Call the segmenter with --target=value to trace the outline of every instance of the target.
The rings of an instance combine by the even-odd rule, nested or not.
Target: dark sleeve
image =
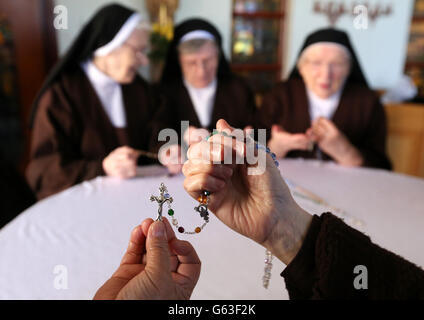
[[[271,131],[272,125],[277,124],[280,118],[281,114],[281,104],[278,93],[276,87],[263,96],[261,104],[258,109],[255,121],[255,129],[266,129],[266,133],[267,141],[271,138]]]
[[[314,216],[310,228],[302,246],[297,255],[281,274],[285,280],[290,299],[424,299],[424,271],[415,265],[392,253],[372,243],[369,238],[360,232],[348,226],[341,220],[329,213],[325,213],[320,217]],[[368,287],[366,289],[355,289],[355,284]],[[366,275],[364,269],[355,270],[356,266],[366,266]],[[364,280],[365,275],[369,281]]]
[[[166,141],[159,141],[159,133],[164,129],[172,129],[176,131],[179,140],[181,140],[180,133],[180,120],[177,114],[176,109],[177,108],[171,100],[169,96],[171,95],[162,87],[156,86],[153,87],[154,97],[155,97],[153,101],[156,111],[151,121],[151,132],[149,144],[149,149],[153,152],[157,153],[164,144],[168,143],[169,139]]]
[[[386,121],[386,117],[384,109],[376,96],[374,102],[370,120],[367,127],[365,137],[357,147],[364,159],[363,166],[379,168],[391,170],[391,164],[387,156],[386,151],[387,126]]]
[[[79,148],[79,141],[82,128],[78,127],[77,116],[73,113],[65,94],[58,89],[50,88],[44,95],[40,101],[33,128],[31,146],[31,158],[26,172],[28,183],[39,199],[43,198],[86,180],[91,179],[99,175],[103,175],[102,159],[94,160],[86,160],[80,155]]]
[[[244,129],[247,126],[251,126],[255,129],[255,120],[258,113],[256,102],[255,94],[251,87],[248,83],[244,78],[240,78],[242,84],[243,90],[242,90],[245,101],[245,110],[243,110],[245,114],[244,117],[244,121],[245,122],[240,125],[240,129]],[[240,118],[240,115],[237,116]]]

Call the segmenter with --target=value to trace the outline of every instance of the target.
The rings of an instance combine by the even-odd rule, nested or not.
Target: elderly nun
[[[280,158],[287,157],[317,158],[324,160],[332,160],[341,165],[348,166],[363,166],[390,169],[391,165],[386,154],[386,130],[385,113],[377,95],[369,88],[347,34],[342,31],[334,29],[323,29],[310,34],[302,47],[297,63],[288,80],[277,84],[264,98],[259,117],[259,126],[268,129],[268,145]]]
[[[39,199],[44,198],[81,182],[102,175],[129,178],[135,176],[139,150],[147,149],[150,138],[148,124],[153,112],[148,85],[137,73],[138,68],[148,63],[147,53],[149,34],[149,24],[137,13],[120,5],[112,4],[101,8],[84,27],[68,51],[51,72],[46,80],[35,101],[31,120],[33,130],[30,161],[27,171],[27,180]],[[148,163],[148,159],[141,159],[140,164]]]

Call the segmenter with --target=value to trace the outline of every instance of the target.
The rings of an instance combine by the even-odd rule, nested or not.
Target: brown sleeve
[[[387,156],[386,149],[387,128],[385,112],[383,107],[376,96],[375,99],[372,114],[366,132],[366,139],[362,140],[361,144],[357,146],[364,159],[363,166],[368,167],[382,168],[390,170],[392,166]]]
[[[150,127],[151,131],[149,143],[149,150],[155,153],[158,153],[160,149],[167,141],[159,141],[159,133],[164,129],[171,129],[175,130],[177,134],[179,139],[178,143],[180,143],[181,138],[180,135],[180,120],[176,111],[175,111],[177,106],[173,105],[167,95],[163,93],[164,89],[159,86],[153,87],[155,99],[153,101],[155,113],[150,123]]]
[[[424,299],[424,271],[415,265],[392,253],[372,243],[369,238],[360,232],[348,226],[341,220],[329,213],[325,213],[320,217],[315,215],[302,247],[294,259],[281,274],[284,278],[291,299]],[[364,276],[363,270],[354,272],[355,266],[366,266],[368,282],[358,281],[358,276]],[[355,289],[354,283],[355,279],[363,285],[367,283],[367,289]]]
[[[102,166],[102,159],[86,161],[79,152],[80,137],[82,128],[78,126],[78,118],[73,111],[63,92],[57,88],[48,89],[40,101],[34,123],[31,145],[31,158],[26,173],[27,179],[29,184],[39,199],[46,197],[83,181],[91,179],[99,175],[104,174]]]
[[[277,93],[275,88],[264,95],[262,101],[261,105],[258,110],[256,118],[255,125],[256,129],[266,129],[266,133],[267,141],[271,138],[271,131],[272,125],[276,124],[281,115],[281,104]]]

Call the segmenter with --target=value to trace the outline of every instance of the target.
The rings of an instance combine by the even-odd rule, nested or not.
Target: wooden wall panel
[[[387,146],[389,157],[391,158],[395,171],[398,172],[421,177],[424,177],[424,106],[409,104],[401,104],[397,105],[389,105],[385,106],[388,128],[388,135]]]

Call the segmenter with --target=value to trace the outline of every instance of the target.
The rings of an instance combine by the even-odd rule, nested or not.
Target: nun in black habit
[[[86,180],[102,175],[108,175],[126,178],[135,176],[139,149],[146,151],[150,140],[148,124],[153,112],[149,85],[136,73],[139,67],[149,62],[145,54],[149,37],[149,25],[137,12],[113,3],[100,9],[85,26],[67,52],[50,73],[34,103],[31,121],[33,129],[30,164],[27,169],[27,180],[39,199],[43,198]]]
[[[300,52],[296,65],[287,80],[277,84],[264,98],[259,114],[257,126],[268,130],[268,145],[280,158],[289,157],[315,158],[334,161],[344,166],[364,166],[390,169],[391,165],[386,154],[386,123],[384,110],[376,93],[371,90],[368,85],[348,36],[345,32],[331,28],[318,30],[308,36]]]
[[[217,121],[222,118],[238,128],[244,128],[253,124],[254,116],[256,109],[254,94],[245,81],[241,78],[233,74],[223,52],[221,35],[213,25],[202,19],[189,19],[176,26],[174,32],[174,38],[170,45],[158,89],[160,97],[159,108],[154,121],[156,129],[153,136],[152,147],[158,149],[161,145],[158,141],[158,132],[163,129],[168,128],[175,130],[179,135],[180,141],[184,147],[208,135],[214,128]],[[189,121],[189,127],[185,132],[181,132],[181,121]],[[167,151],[164,147],[160,149],[159,158]],[[179,170],[181,166],[176,165],[175,172]]]

